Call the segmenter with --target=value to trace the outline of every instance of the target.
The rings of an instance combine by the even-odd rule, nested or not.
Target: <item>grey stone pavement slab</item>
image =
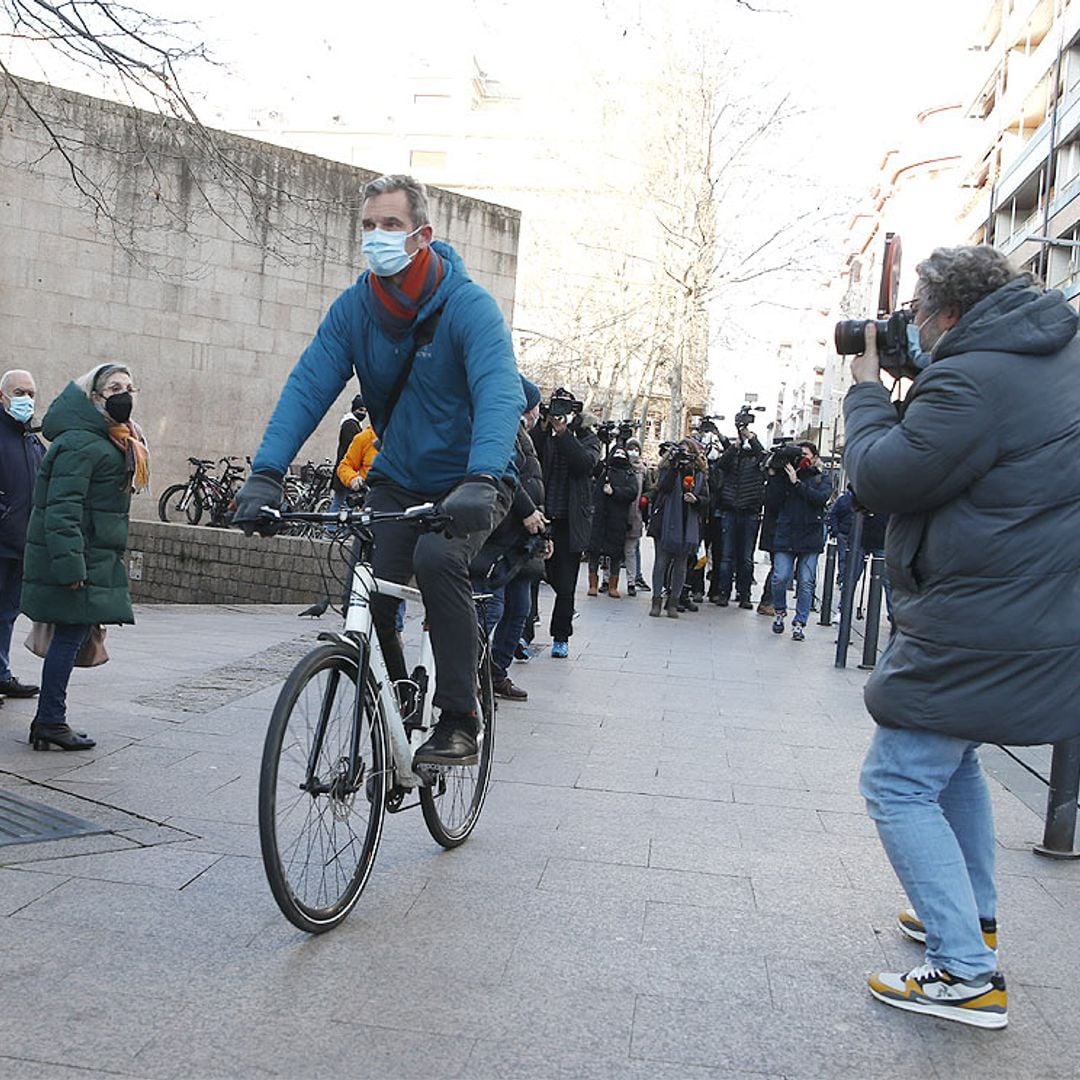
[[[0,1075],[6,1078],[131,1077],[462,1077],[732,1080],[815,1077],[1062,1077],[1080,1074],[1080,1023],[1072,992],[1080,959],[1080,866],[1030,854],[1043,829],[1036,800],[988,750],[998,831],[1003,963],[1011,990],[1009,1029],[993,1034],[885,1009],[863,989],[868,971],[917,965],[920,950],[897,933],[893,918],[905,902],[857,795],[857,773],[873,727],[860,701],[865,672],[833,667],[833,632],[812,622],[804,645],[775,636],[757,613],[711,607],[675,620],[647,618],[648,598],[586,598],[582,591],[569,660],[540,655],[511,672],[531,698],[500,706],[493,787],[476,833],[453,853],[434,845],[415,811],[389,817],[374,874],[349,920],[330,934],[310,939],[282,919],[264,882],[256,821],[256,786],[262,739],[279,685],[292,665],[336,619],[299,620],[295,608],[141,606],[136,627],[110,632],[111,664],[73,676],[70,715],[99,739],[93,753],[33,753],[24,741],[34,703],[8,700],[0,712],[0,788],[88,819],[107,832],[0,849]],[[35,679],[41,662],[16,647],[19,677]],[[406,638],[415,639],[419,612],[410,612]]]

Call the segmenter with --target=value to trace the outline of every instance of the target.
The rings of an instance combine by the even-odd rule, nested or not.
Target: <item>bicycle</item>
[[[162,493],[158,503],[158,512],[160,520],[167,523],[183,514],[188,524],[199,525],[204,512],[209,511],[209,524],[224,527],[229,506],[244,477],[245,470],[243,465],[233,464],[240,459],[235,457],[221,458],[220,462],[225,468],[220,478],[209,474],[218,466],[213,460],[188,457],[192,470],[187,483],[171,485]]]
[[[448,519],[429,502],[397,512],[347,508],[335,513],[264,511],[276,521],[338,526],[333,548],[355,541],[343,631],[319,634],[322,643],[300,661],[287,678],[274,707],[266,735],[260,770],[258,812],[261,852],[270,890],[286,919],[312,935],[328,931],[341,923],[355,906],[371,874],[387,814],[419,806],[431,837],[444,848],[451,849],[466,841],[479,819],[489,784],[495,736],[495,711],[488,638],[478,622],[477,709],[479,723],[477,763],[463,766],[413,766],[413,754],[432,728],[433,654],[426,626],[423,631],[419,661],[407,679],[391,682],[373,624],[369,598],[376,593],[414,602],[422,600],[419,590],[375,578],[370,561],[374,540],[371,525],[383,521],[409,521],[430,532],[445,527]],[[485,594],[473,596],[482,607]],[[413,791],[417,800],[405,803]]]

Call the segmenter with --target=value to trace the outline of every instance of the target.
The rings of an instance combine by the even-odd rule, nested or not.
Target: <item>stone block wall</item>
[[[0,370],[25,366],[38,380],[43,409],[70,379],[107,360],[130,364],[140,393],[135,414],[148,435],[152,456],[152,491],[133,500],[133,517],[153,519],[157,494],[188,475],[187,456],[253,455],[283,382],[336,296],[360,273],[360,190],[372,172],[221,132],[204,133],[181,122],[27,80],[0,81]],[[513,308],[520,216],[517,211],[433,188],[430,193],[434,230],[460,252],[473,278],[492,292],[510,323]],[[320,461],[336,451],[338,424],[358,386],[353,379],[296,459]]]
[[[126,558],[133,601],[202,604],[254,603],[310,605],[327,595],[326,557],[329,543],[291,537],[247,538],[235,530],[132,520]],[[332,583],[336,603],[339,589]]]

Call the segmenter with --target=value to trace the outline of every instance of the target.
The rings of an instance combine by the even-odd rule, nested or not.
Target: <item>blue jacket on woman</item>
[[[393,387],[413,347],[413,333],[396,342],[381,329],[371,308],[373,300],[367,271],[332,304],[314,338],[290,374],[253,462],[253,471],[283,474],[300,448],[356,373],[373,426],[384,434],[370,479],[385,478],[417,494],[440,497],[469,474],[514,475],[511,462],[524,399],[508,327],[492,296],[469,278],[461,259],[447,243],[435,242],[430,247],[443,260],[444,274],[439,286],[415,318],[416,327],[437,309],[442,310],[433,341],[418,350],[411,373],[393,413],[393,422],[386,431],[386,408]]]

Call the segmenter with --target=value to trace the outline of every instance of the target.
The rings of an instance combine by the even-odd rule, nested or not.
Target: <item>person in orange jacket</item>
[[[337,465],[337,479],[349,490],[356,491],[362,488],[370,468],[378,453],[376,442],[377,437],[373,428],[369,425],[353,438],[344,456]]]

